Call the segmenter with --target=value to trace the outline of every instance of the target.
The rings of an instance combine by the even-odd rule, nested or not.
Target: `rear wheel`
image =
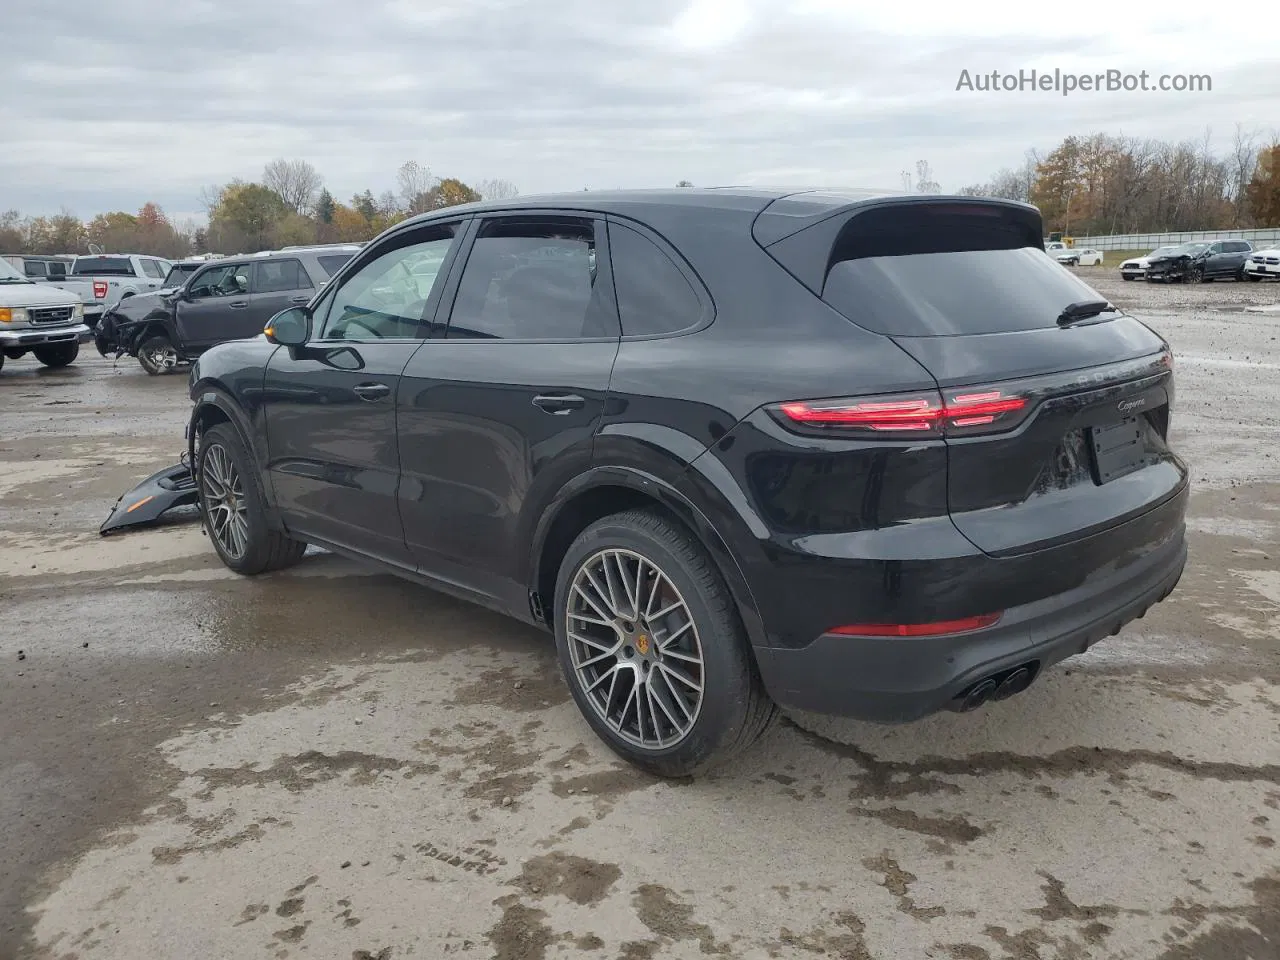
[[[162,335],[156,335],[145,340],[139,347],[137,353],[137,359],[144,370],[152,376],[168,374],[174,370],[178,362],[178,354],[168,338]]]
[[[294,565],[302,558],[307,545],[269,528],[266,505],[255,462],[232,425],[222,422],[201,435],[195,472],[199,493],[199,506],[203,525],[223,563],[238,574],[253,575]]]
[[[32,351],[37,360],[46,367],[55,368],[63,367],[72,363],[78,355],[79,349],[79,342],[74,340],[68,343],[60,343],[34,347]]]
[[[704,550],[686,531],[654,512],[637,510],[604,518],[586,529],[568,550],[559,572],[555,602],[555,633],[561,667],[577,705],[597,735],[625,760],[654,774],[671,777],[691,776],[728,761],[754,743],[768,728],[778,713],[759,677],[744,630],[725,584]]]

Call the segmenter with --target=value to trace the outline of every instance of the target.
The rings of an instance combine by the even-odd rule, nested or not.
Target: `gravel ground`
[[[1168,286],[1120,282],[1113,271],[1081,267],[1079,274],[1172,340],[1178,360],[1175,442],[1194,465],[1190,566],[1174,596],[1116,637],[1051,671],[1023,697],[894,729],[806,716],[790,717],[732,771],[692,783],[659,783],[617,763],[590,733],[567,697],[547,638],[518,624],[322,554],[285,573],[248,581],[227,573],[190,520],[104,540],[95,531],[120,492],[177,456],[187,407],[183,377],[147,378],[131,360],[117,366],[90,355],[65,371],[43,371],[29,359],[6,363],[0,387],[0,957],[136,960],[141,957],[538,958],[770,957],[1241,960],[1280,957],[1280,317],[1280,284]]]

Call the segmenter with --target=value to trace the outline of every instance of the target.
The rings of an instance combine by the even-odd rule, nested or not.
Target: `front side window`
[[[416,339],[426,334],[426,312],[429,299],[437,282],[443,282],[439,273],[458,232],[458,224],[430,225],[404,237],[402,242],[366,263],[346,280],[330,299],[321,337],[328,340]]]
[[[313,289],[314,286],[299,261],[295,259],[264,261],[257,263],[254,287],[255,293],[269,293]]]
[[[593,302],[597,277],[595,223],[592,219],[549,218],[545,219],[490,220],[484,224],[469,253],[450,318],[447,337],[453,339],[577,339],[609,336],[612,332],[598,303]]]
[[[148,276],[155,279],[163,279],[164,273],[160,265],[157,261],[149,259],[142,259],[141,263],[144,273]]]
[[[250,264],[225,264],[211,268],[195,277],[188,291],[189,296],[196,299],[240,295],[248,293],[248,277]]]

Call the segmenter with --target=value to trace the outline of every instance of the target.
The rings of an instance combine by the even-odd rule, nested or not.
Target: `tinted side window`
[[[609,223],[610,252],[623,336],[638,336],[675,333],[696,326],[702,319],[703,307],[694,289],[676,265],[657,245],[635,230],[617,223]]]
[[[45,263],[41,261],[24,261],[24,272],[27,277],[43,277],[47,276]]]
[[[47,263],[48,277],[58,279],[65,279],[66,275],[66,263],[60,262],[51,262]]]
[[[1241,241],[1233,241],[1225,244],[1223,249],[1227,252],[1247,252],[1251,249],[1248,243]]]
[[[294,259],[265,261],[258,262],[255,280],[255,293],[265,293],[312,289],[314,286],[299,261]]]
[[[350,275],[329,300],[322,338],[331,340],[412,339],[426,335],[427,305],[458,229],[458,224],[431,225],[396,239],[399,245],[378,247],[382,252]]]
[[[549,218],[540,221],[492,219],[484,224],[470,251],[451,314],[447,336],[452,339],[577,339],[612,335],[612,323],[606,323],[593,299],[597,275],[595,225],[593,219]]]
[[[319,255],[317,261],[327,276],[332,277],[344,265],[352,258],[353,254]]]

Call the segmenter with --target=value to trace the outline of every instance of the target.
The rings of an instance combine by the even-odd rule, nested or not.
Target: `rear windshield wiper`
[[[1083,320],[1089,319],[1105,312],[1110,312],[1116,310],[1108,301],[1102,300],[1072,302],[1064,308],[1057,318],[1057,324],[1064,327]]]

